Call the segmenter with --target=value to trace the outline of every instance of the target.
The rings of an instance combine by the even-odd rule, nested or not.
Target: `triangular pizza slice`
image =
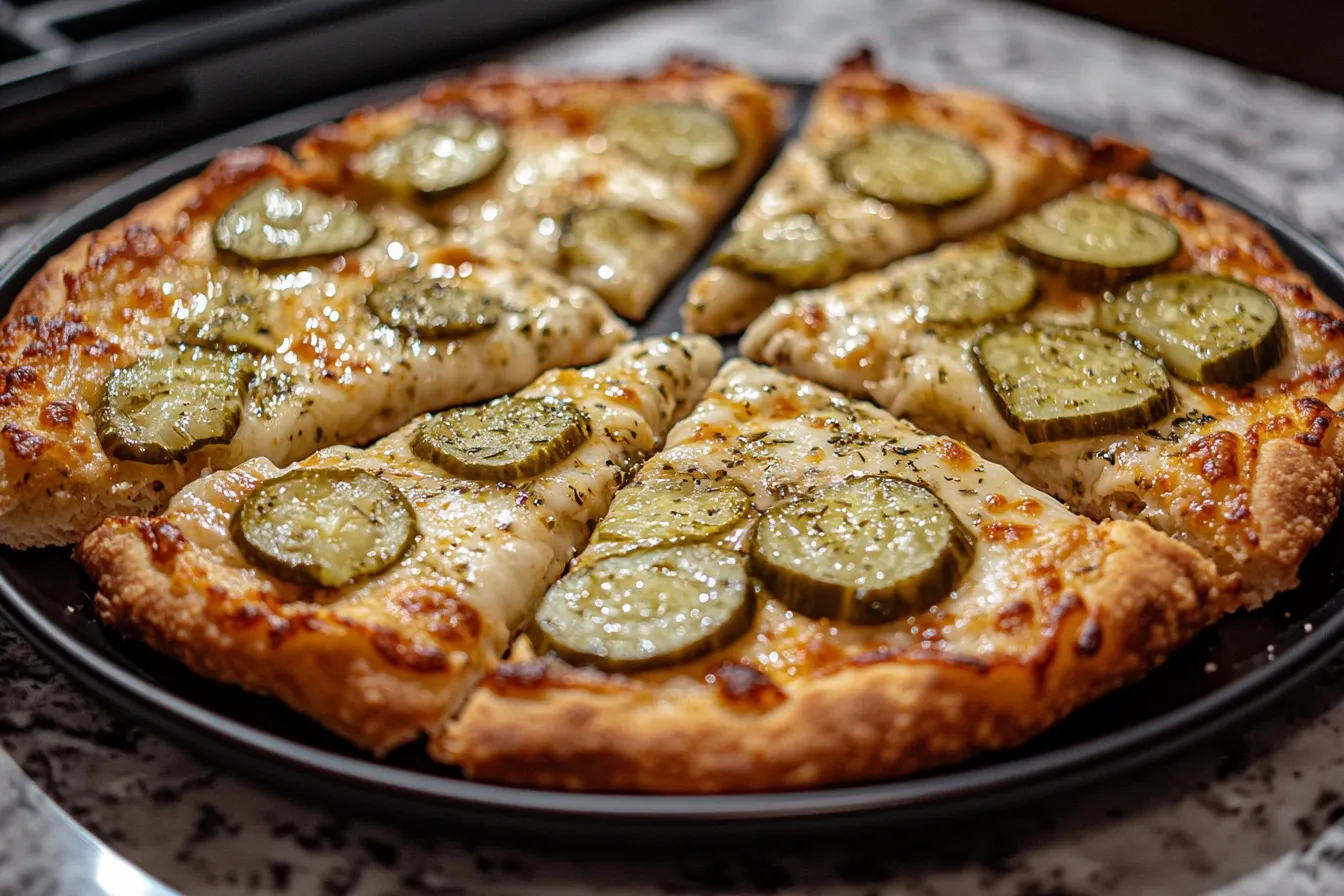
[[[1242,581],[1244,603],[1253,606],[1296,584],[1299,564],[1336,518],[1344,474],[1344,429],[1336,421],[1344,369],[1344,315],[1284,254],[1264,228],[1237,210],[1184,188],[1173,180],[1118,175],[1046,206],[973,243],[957,244],[821,290],[785,297],[751,326],[742,342],[745,354],[875,401],[924,427],[968,440],[1022,477],[1090,516],[1142,519],[1194,546]]]
[[[696,793],[799,788],[909,773],[1024,742],[1091,698],[1142,675],[1207,624],[1237,605],[1210,561],[1141,522],[1090,522],[954,440],[927,434],[875,407],[741,359],[724,366],[701,403],[621,492],[568,574],[549,590],[507,662],[490,672],[431,750],[477,779],[548,788]]]
[[[330,447],[284,470],[261,458],[196,481],[177,495],[161,517],[111,518],[85,539],[76,554],[97,584],[96,607],[101,619],[207,676],[277,697],[363,747],[383,753],[441,724],[485,671],[495,665],[538,597],[560,574],[606,510],[624,474],[651,453],[703,392],[722,355],[711,339],[672,336],[628,344],[598,366],[549,372],[515,395],[415,421],[366,449]]]
[[[1000,223],[1095,178],[1142,165],[1146,152],[1105,137],[1088,143],[1045,126],[998,97],[962,90],[925,90],[889,80],[876,69],[868,52],[850,59],[817,90],[800,137],[789,144],[761,181],[734,223],[734,234],[715,256],[713,266],[695,280],[683,312],[687,330],[716,334],[738,333],[779,294],[825,285]]]
[[[341,123],[318,129],[295,150],[301,160],[331,184],[354,197],[395,195],[478,254],[519,256],[595,290],[622,316],[639,321],[698,251],[768,159],[781,130],[784,94],[760,81],[732,69],[676,57],[656,72],[634,77],[557,79],[511,69],[489,69],[430,85],[419,96],[385,109],[360,110]]]

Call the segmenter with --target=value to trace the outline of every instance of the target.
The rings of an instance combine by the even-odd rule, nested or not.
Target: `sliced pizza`
[[[0,543],[21,547],[74,542],[108,515],[156,512],[181,487],[203,473],[260,457],[283,465],[330,444],[361,444],[386,434],[420,413],[502,394],[524,386],[546,368],[598,362],[630,334],[595,294],[544,271],[501,258],[485,259],[449,242],[419,215],[393,202],[360,202],[324,189],[280,150],[261,147],[225,152],[202,173],[79,242],[47,264],[19,295],[0,329]]]
[[[295,149],[299,159],[333,186],[355,197],[395,195],[479,254],[519,256],[594,289],[621,315],[638,321],[693,257],[769,158],[780,132],[783,94],[760,81],[732,69],[676,58],[651,74],[639,77],[556,80],[513,70],[490,70],[432,84],[417,97],[385,109],[360,110],[339,124],[318,129]]]
[[[886,79],[875,68],[870,54],[862,53],[847,62],[817,91],[800,138],[790,143],[760,182],[734,224],[734,234],[715,256],[713,265],[695,280],[682,314],[688,330],[716,334],[738,333],[780,294],[825,285],[1000,223],[1101,175],[1139,167],[1147,153],[1105,137],[1090,144],[1045,126],[999,98],[961,90],[926,91]]]
[[[560,789],[707,792],[796,788],[906,774],[1028,740],[1083,703],[1145,673],[1204,626],[1238,604],[1208,559],[1146,525],[1125,521],[1092,523],[949,438],[929,435],[871,405],[747,361],[733,361],[719,373],[705,398],[621,493],[568,574],[548,591],[508,661],[492,671],[430,750],[477,779]]]
[[[822,290],[783,298],[746,332],[744,353],[858,395],[866,395],[921,426],[966,439],[1017,474],[1089,516],[1141,519],[1187,542],[1242,579],[1244,601],[1251,607],[1296,584],[1298,567],[1336,518],[1344,474],[1344,428],[1335,423],[1344,373],[1344,316],[1283,253],[1263,227],[1224,204],[1202,197],[1171,180],[1120,175],[1056,201],[975,242],[952,246]]]
[[[76,555],[97,584],[96,609],[103,620],[210,677],[279,698],[365,748],[383,753],[442,723],[483,673],[497,663],[514,633],[603,516],[623,476],[652,452],[703,392],[722,355],[709,338],[671,336],[627,345],[597,367],[553,371],[512,396],[418,420],[366,449],[330,447],[284,470],[261,458],[199,480],[178,494],[161,517],[110,518],[83,541]]]

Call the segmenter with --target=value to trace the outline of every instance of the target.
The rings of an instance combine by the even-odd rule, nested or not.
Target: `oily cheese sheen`
[[[1253,607],[1297,583],[1298,566],[1335,519],[1344,475],[1344,439],[1335,417],[1344,400],[1334,371],[1344,364],[1344,321],[1335,305],[1290,263],[1264,229],[1243,214],[1168,180],[1117,175],[1060,202],[1132,210],[1144,223],[1139,237],[1171,231],[1181,242],[1161,273],[1143,273],[1128,284],[1079,287],[1071,273],[1038,266],[1041,291],[1033,303],[972,328],[933,327],[887,296],[908,271],[976,251],[1011,247],[1018,223],[963,246],[949,245],[930,255],[823,289],[785,297],[750,327],[741,344],[745,355],[872,399],[920,425],[962,437],[1024,478],[1090,516],[1141,519],[1195,547],[1239,581],[1244,604]],[[1019,345],[1020,365],[992,360],[987,349],[1038,338],[1032,333],[1070,333],[1074,350],[1055,350],[1054,374],[1044,370],[1047,352]],[[1095,365],[1079,345],[1112,346]],[[1055,419],[1031,419],[1049,404]],[[1174,319],[1164,324],[1151,320],[1156,313]]]
[[[1141,523],[1091,523],[954,440],[927,434],[876,408],[812,383],[740,360],[724,366],[702,401],[626,488],[646,489],[692,477],[750,494],[753,512],[708,542],[625,553],[616,541],[594,541],[552,591],[556,605],[469,698],[459,718],[431,741],[431,751],[477,779],[527,786],[690,793],[789,789],[904,774],[1018,743],[1053,724],[1062,714],[1149,669],[1206,624],[1237,605],[1208,560]],[[809,575],[831,575],[799,568],[789,596],[758,583],[750,621],[742,628],[724,558],[752,554],[752,531],[781,508],[812,499],[797,537],[826,551],[825,533],[845,537],[853,523],[882,512],[870,497],[881,492],[931,525],[965,528],[961,562],[935,575],[939,600],[891,617],[843,621],[795,601]],[[608,580],[624,574],[618,613],[605,616],[605,631],[577,614],[594,608],[594,576]],[[675,588],[626,589],[641,556],[677,578]],[[698,608],[707,638],[691,641],[682,625],[658,625],[673,607]],[[838,522],[820,511],[846,490],[861,510]],[[646,637],[636,663],[613,663],[603,650],[629,650],[634,636]],[[890,536],[897,542],[915,533],[892,522]],[[571,620],[556,649],[556,618]],[[846,550],[862,551],[863,538],[850,537]],[[944,551],[928,540],[930,560]],[[675,561],[656,552],[683,552]]]

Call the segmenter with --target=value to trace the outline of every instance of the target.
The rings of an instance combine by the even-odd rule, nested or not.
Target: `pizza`
[[[496,664],[541,592],[557,577],[604,513],[622,475],[654,450],[703,392],[722,355],[707,337],[672,337],[627,344],[597,367],[552,371],[518,393],[475,407],[455,409],[411,423],[366,449],[330,447],[285,470],[260,457],[198,480],[179,493],[160,517],[111,517],[84,539],[76,554],[97,585],[99,618],[210,677],[279,698],[365,748],[381,754],[441,724],[484,672]]]
[[[277,149],[251,148],[224,153],[203,172],[51,260],[19,295],[0,329],[0,542],[18,547],[72,543],[109,515],[154,513],[182,486],[206,472],[260,457],[285,465],[327,444],[362,444],[393,430],[421,412],[498,395],[525,385],[546,368],[599,361],[630,335],[594,293],[543,270],[499,259],[485,260],[444,241],[440,232],[408,209],[389,203],[361,205],[310,186],[305,171]]]
[[[1000,223],[1099,176],[1139,168],[1148,153],[1104,136],[1090,144],[1051,129],[998,98],[963,90],[928,91],[890,80],[877,71],[870,53],[862,52],[846,62],[815,94],[800,137],[787,145],[734,222],[732,237],[716,252],[712,266],[695,279],[682,314],[689,331],[717,334],[738,333],[780,294],[822,286]]]
[[[477,779],[544,788],[696,793],[788,789],[906,774],[1027,740],[1082,703],[1143,674],[1204,626],[1238,604],[1207,558],[1142,523],[1088,521],[953,439],[927,434],[869,404],[741,359],[729,363],[711,383],[708,394],[621,492],[569,573],[548,591],[508,662],[492,670],[430,749]]]
[[[955,245],[831,287],[783,298],[748,330],[742,345],[745,354],[875,401],[924,427],[966,439],[1020,476],[1090,517],[1140,519],[1187,542],[1241,581],[1244,602],[1251,607],[1296,584],[1298,567],[1335,519],[1344,475],[1344,436],[1336,422],[1344,364],[1344,317],[1305,275],[1296,270],[1265,229],[1234,209],[1185,189],[1173,180],[1118,175],[1046,206],[977,241]]]
[[[433,84],[416,97],[388,109],[358,111],[339,124],[321,128],[297,145],[296,154],[329,183],[352,195],[399,195],[459,242],[488,255],[505,251],[594,289],[622,316],[638,321],[691,260],[766,162],[781,132],[785,94],[750,76],[711,64],[676,57],[658,71],[644,77],[555,81],[516,71],[487,71]],[[441,143],[467,144],[472,151],[447,163],[434,153]]]

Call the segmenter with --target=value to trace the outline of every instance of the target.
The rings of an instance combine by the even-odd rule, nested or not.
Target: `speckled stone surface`
[[[49,796],[129,859],[184,893],[479,894],[498,896],[671,893],[886,894],[1127,894],[1230,893],[1236,896],[1344,894],[1344,664],[1337,664],[1256,727],[1114,783],[977,825],[875,833],[872,842],[621,857],[601,848],[556,852],[536,843],[505,847],[466,836],[350,818],[298,803],[203,764],[135,724],[104,712],[0,624],[0,743]],[[1033,106],[1106,122],[1116,133],[1195,159],[1232,177],[1344,253],[1344,100],[1188,53],[1028,7],[985,0],[719,0],[648,6],[585,31],[542,40],[517,52],[516,57],[556,68],[618,68],[648,64],[675,50],[691,50],[781,77],[817,77],[860,43],[876,47],[888,67],[917,82],[970,84]],[[8,763],[0,761],[0,893],[85,893],[78,882],[62,886],[57,871],[69,861],[47,830],[52,821]],[[0,258],[20,250],[32,220],[66,206],[112,176],[104,174],[0,207]]]

